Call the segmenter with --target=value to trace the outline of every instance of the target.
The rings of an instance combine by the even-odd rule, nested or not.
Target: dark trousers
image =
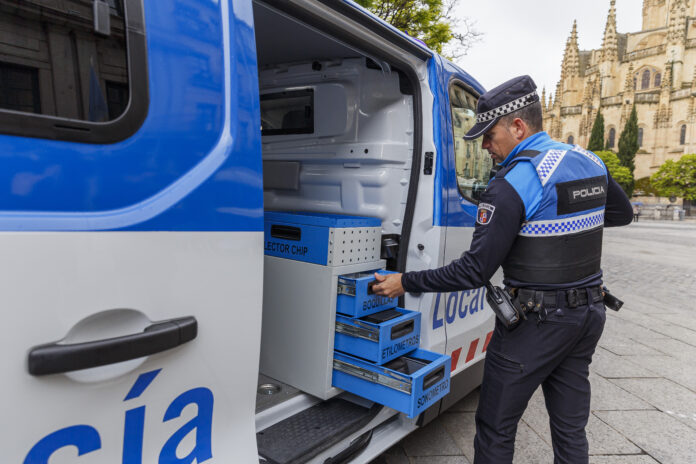
[[[602,333],[606,317],[602,301],[574,308],[563,307],[547,308],[546,320],[540,322],[537,314],[530,313],[527,320],[511,331],[506,330],[496,319],[496,327],[488,347],[478,409],[476,415],[475,464],[499,464],[512,463],[517,425],[533,393],[541,384],[549,416],[555,463],[588,463],[588,445],[585,431],[590,409],[589,365],[597,343]]]

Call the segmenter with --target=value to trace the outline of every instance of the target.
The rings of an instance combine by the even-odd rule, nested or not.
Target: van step
[[[338,398],[334,398],[318,404],[286,419],[256,434],[259,456],[272,464],[292,464],[305,462],[363,427],[378,413],[382,406],[376,404],[369,408]]]

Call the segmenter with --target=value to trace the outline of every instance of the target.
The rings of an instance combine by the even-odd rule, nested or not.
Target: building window
[[[654,86],[658,88],[661,84],[661,72],[660,74],[659,72],[655,74],[654,82]]]
[[[650,81],[651,75],[650,70],[646,69],[642,74],[641,83],[641,89],[646,89],[650,87]]]
[[[574,137],[573,135],[569,135],[567,139],[567,143],[570,145],[574,145]]]
[[[492,159],[483,150],[481,146],[482,137],[474,140],[466,140],[462,137],[475,125],[477,99],[460,85],[454,83],[450,86],[449,94],[455,152],[455,164],[457,185],[461,195],[469,201],[478,202],[487,185],[493,165]]]
[[[128,92],[129,88],[127,83],[123,83],[110,81],[106,81],[106,100],[108,111],[109,119],[115,119],[125,111],[127,106],[129,97]]]
[[[115,14],[119,16],[123,16],[123,9],[122,5],[121,0],[107,0],[107,2],[113,14]]]
[[[0,62],[0,108],[23,112],[34,113],[41,113],[38,73],[38,68],[23,66]]]
[[[21,2],[21,7],[6,5],[17,3],[0,0],[0,51],[4,61],[0,63],[0,133],[34,137],[95,143],[110,143],[119,141],[133,134],[140,126],[147,115],[148,97],[148,86],[142,0],[104,0],[94,3],[105,10],[97,13],[98,21],[86,20],[92,13],[91,1],[44,2],[35,0]],[[8,63],[23,63],[19,67]],[[130,101],[132,95],[139,97]],[[128,10],[128,19],[123,15]]]
[[[686,125],[682,125],[680,129],[680,145],[685,145],[686,139]]]
[[[637,136],[638,142],[638,146],[641,147],[643,146],[643,128],[639,128],[638,131],[638,138]]]
[[[615,128],[610,128],[608,137],[607,142],[607,147],[609,148],[613,148],[615,143],[615,140],[616,132]]]

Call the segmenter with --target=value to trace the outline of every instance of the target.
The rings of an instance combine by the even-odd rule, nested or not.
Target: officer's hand
[[[375,273],[375,278],[379,283],[374,285],[372,289],[375,294],[392,298],[404,295],[405,291],[402,286],[401,279],[402,273],[383,275]]]

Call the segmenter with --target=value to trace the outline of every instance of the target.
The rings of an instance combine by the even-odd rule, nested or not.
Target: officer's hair
[[[543,128],[542,109],[540,101],[524,107],[516,111],[505,116],[501,119],[508,128],[514,119],[518,118],[522,119],[533,133],[541,132]]]

